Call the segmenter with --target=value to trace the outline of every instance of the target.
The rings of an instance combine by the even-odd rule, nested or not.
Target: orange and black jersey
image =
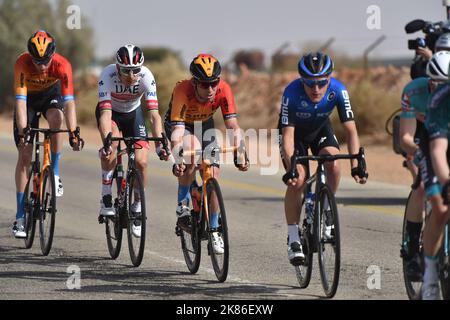
[[[15,89],[16,99],[21,100],[26,100],[28,94],[32,94],[44,92],[51,88],[59,81],[61,86],[61,93],[65,101],[73,100],[72,68],[70,63],[62,56],[56,53],[53,56],[50,64],[44,72],[39,72],[33,64],[31,55],[27,52],[19,56],[15,65]]]
[[[191,80],[185,80],[178,82],[173,91],[169,106],[168,115],[170,115],[170,121],[172,125],[183,125],[186,123],[191,124],[197,121],[203,122],[209,119],[213,116],[217,109],[221,109],[224,120],[228,120],[237,116],[236,112],[236,108],[232,92],[229,84],[222,80],[219,82],[214,100],[206,103],[200,103],[196,98],[193,84]]]

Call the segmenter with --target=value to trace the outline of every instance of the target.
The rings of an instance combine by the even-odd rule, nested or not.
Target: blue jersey
[[[301,79],[296,79],[287,86],[282,97],[282,101],[280,117],[280,127],[294,126],[303,132],[307,134],[315,132],[324,125],[329,122],[329,117],[336,106],[337,108],[341,122],[354,120],[354,115],[351,106],[348,92],[343,84],[335,78],[330,78],[330,83],[324,96],[320,102],[316,104],[311,101],[305,91]]]

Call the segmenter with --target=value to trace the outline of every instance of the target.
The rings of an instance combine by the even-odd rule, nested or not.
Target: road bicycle
[[[135,150],[143,148],[136,142],[143,141],[156,141],[162,143],[164,150],[170,155],[165,134],[160,137],[112,137],[110,133],[105,140],[105,146],[110,146],[112,142],[119,142],[117,150],[117,160],[113,175],[113,205],[115,212],[114,216],[107,217],[99,215],[99,223],[105,225],[107,244],[109,253],[112,259],[116,259],[120,254],[122,242],[123,229],[127,229],[128,243],[130,256],[133,266],[138,267],[141,263],[144,255],[145,241],[147,231],[146,224],[147,217],[144,186],[141,174],[136,167],[135,158]],[[128,154],[128,165],[126,174],[123,169],[123,162],[122,155]],[[141,212],[132,212],[132,206],[137,200],[141,205]],[[140,237],[133,233],[133,226],[141,228]],[[122,149],[121,142],[124,142],[125,148]]]
[[[291,175],[296,176],[296,166],[299,161],[305,160],[318,162],[316,173],[307,179],[304,190],[303,207],[307,195],[313,191],[311,215],[309,218],[305,208],[305,216],[302,224],[299,228],[300,241],[302,246],[305,257],[303,264],[295,266],[297,279],[301,288],[307,288],[310,282],[313,264],[313,254],[317,252],[322,284],[326,297],[331,298],[336,294],[339,281],[341,257],[339,216],[335,197],[331,189],[327,184],[324,163],[326,162],[344,159],[357,159],[365,173],[366,170],[364,150],[361,147],[358,154],[350,154],[307,156],[297,156],[297,150],[291,160],[292,166]],[[328,203],[328,208],[325,208],[326,199]]]
[[[420,187],[421,179],[420,169],[414,184],[411,186],[411,190],[407,199],[403,221],[402,234],[402,241],[400,253],[402,260],[403,277],[407,294],[410,300],[422,300],[421,291],[423,280],[422,276],[415,278],[408,276],[407,269],[407,263],[410,258],[408,253],[409,239],[406,228],[407,220],[406,213],[414,190]],[[450,236],[449,222],[446,222],[444,229],[444,237],[442,247],[439,252],[439,261],[438,263],[440,284],[443,300],[450,300],[450,263],[449,258],[450,242],[449,244]],[[419,265],[423,274],[424,268],[423,241],[423,233],[426,223],[430,216],[432,210],[431,202],[428,198],[424,200],[423,221],[422,228],[420,233],[419,244],[419,254],[420,258]]]
[[[235,152],[240,148],[236,147],[222,148],[215,146],[211,151],[211,158],[207,157],[202,157],[201,164],[197,166],[197,170],[201,171],[202,185],[199,187],[195,179],[190,188],[190,192],[192,200],[192,208],[188,223],[186,225],[177,223],[176,230],[176,235],[180,237],[181,245],[182,250],[186,264],[190,272],[194,275],[198,270],[200,265],[201,255],[201,241],[207,241],[207,248],[213,267],[216,276],[219,282],[223,282],[227,279],[229,264],[229,238],[226,214],[224,202],[219,184],[217,180],[213,175],[212,166],[218,163],[217,157],[220,153]],[[213,242],[216,236],[222,237],[223,245],[223,252],[216,252],[213,247]],[[180,156],[203,156],[203,152],[200,149],[195,151],[181,151]],[[218,217],[214,217],[217,224],[211,227],[211,219],[212,213],[216,213]]]
[[[69,133],[70,130],[51,129],[29,128],[26,133],[26,141],[30,141],[32,133],[34,136],[34,144],[35,148],[34,155],[34,159],[32,162],[24,194],[25,194],[24,204],[25,210],[25,228],[26,232],[25,245],[27,249],[32,247],[34,240],[36,225],[37,220],[39,223],[40,247],[43,255],[47,256],[51,250],[54,233],[56,215],[57,211],[56,204],[56,194],[54,173],[51,164],[51,135],[59,133]],[[78,126],[75,132],[76,137],[80,139],[80,130]],[[41,167],[40,150],[43,146],[44,151],[42,159],[42,165]],[[41,132],[44,136],[42,143],[39,138]]]

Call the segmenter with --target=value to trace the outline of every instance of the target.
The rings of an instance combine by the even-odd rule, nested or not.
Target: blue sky
[[[312,41],[323,43],[332,36],[336,39],[332,47],[351,56],[360,56],[366,47],[382,35],[386,35],[386,40],[371,53],[371,57],[412,57],[413,53],[407,49],[407,40],[418,37],[419,33],[412,35],[405,35],[404,26],[408,21],[417,18],[434,21],[446,19],[445,9],[441,0],[326,0],[319,1],[289,0],[268,1],[264,0],[189,1],[171,0],[158,1],[150,0],[101,0],[73,0],[72,2],[80,7],[82,14],[88,17],[95,30],[96,46],[96,56],[101,57],[111,56],[122,44],[132,43],[142,46],[166,46],[179,51],[186,62],[199,52],[211,52],[221,59],[228,60],[237,49],[262,49],[268,58],[282,43],[289,42],[288,51],[299,52],[304,44]],[[369,15],[365,12],[370,5],[377,5],[380,9],[381,30],[369,30],[366,25]]]

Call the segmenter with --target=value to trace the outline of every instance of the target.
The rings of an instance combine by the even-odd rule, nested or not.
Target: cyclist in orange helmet
[[[178,155],[180,148],[192,150],[211,150],[217,144],[215,134],[213,115],[220,107],[226,128],[232,130],[234,146],[243,146],[243,141],[237,119],[236,108],[232,92],[228,83],[220,78],[221,72],[221,66],[219,62],[214,56],[207,54],[199,54],[192,61],[189,68],[193,78],[178,82],[173,91],[168,110],[165,116],[165,129],[168,137],[170,137],[174,155]],[[190,208],[189,210],[190,195],[189,188],[195,176],[195,163],[185,164],[178,161],[173,167],[173,174],[178,177],[178,205],[176,211],[178,225],[187,224],[189,220]],[[243,151],[235,157],[235,164],[240,171],[247,171],[250,164]],[[217,254],[223,252],[223,241],[217,232],[214,235],[213,248]],[[213,228],[217,225],[218,214],[213,212],[211,216],[211,227]],[[213,173],[216,178],[219,174],[219,163],[213,163]],[[194,122],[196,126],[202,130],[194,130]]]
[[[15,172],[17,209],[15,222],[13,226],[13,233],[16,238],[26,238],[24,227],[24,192],[27,180],[27,173],[31,162],[33,145],[25,141],[27,127],[38,127],[38,118],[36,114],[40,113],[46,118],[51,129],[61,129],[65,112],[66,127],[71,130],[69,141],[74,151],[79,151],[81,147],[81,140],[75,133],[77,122],[72,80],[72,68],[70,63],[62,56],[56,53],[56,41],[47,31],[39,30],[28,39],[28,51],[20,55],[15,64],[15,83],[16,105],[14,112],[14,136],[16,145],[18,149],[18,159]],[[59,173],[59,163],[62,144],[62,134],[54,134],[51,138],[51,148],[52,166],[55,176],[56,196],[62,196],[63,188]]]

